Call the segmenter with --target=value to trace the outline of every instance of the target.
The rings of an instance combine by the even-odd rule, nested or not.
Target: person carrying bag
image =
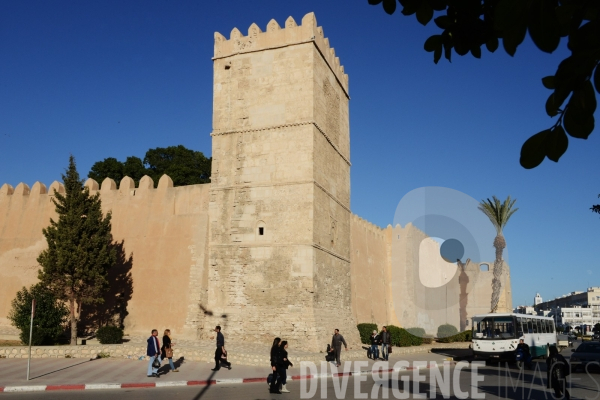
[[[161,355],[162,359],[167,358],[172,372],[179,372],[179,370],[175,368],[172,358],[173,358],[173,351],[172,347],[174,344],[171,339],[170,336],[171,333],[169,329],[164,330],[163,345],[161,349]]]

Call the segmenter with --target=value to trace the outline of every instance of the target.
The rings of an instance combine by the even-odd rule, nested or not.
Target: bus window
[[[493,319],[490,317],[486,318],[479,320],[473,320],[474,330],[474,338],[493,338]]]
[[[538,333],[538,331],[537,320],[535,319],[531,319],[532,327],[532,332],[530,333]]]
[[[494,320],[494,337],[499,338],[515,338],[515,332],[514,325],[512,317],[495,317]]]
[[[521,336],[523,335],[527,328],[525,322],[525,326],[523,326],[524,319],[520,317],[517,317],[517,327],[518,335]]]
[[[554,321],[550,320],[552,321],[549,321],[550,325],[550,329],[551,327],[550,331],[551,333],[555,333],[555,330]]]
[[[527,318],[527,330],[526,328],[525,333],[533,333],[533,330],[531,318]]]
[[[540,324],[540,333],[547,333],[547,325],[545,320],[539,320]]]
[[[534,333],[542,333],[541,328],[540,320],[538,319],[533,319],[534,325]],[[537,326],[537,330],[536,332],[536,328]]]

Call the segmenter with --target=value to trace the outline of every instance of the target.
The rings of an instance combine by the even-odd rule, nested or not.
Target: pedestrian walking
[[[379,347],[380,338],[376,330],[373,330],[372,334],[370,338],[371,342],[371,355],[374,360],[377,360],[379,357]]]
[[[332,339],[331,347],[331,351],[335,353],[336,359],[336,365],[337,367],[341,366],[340,355],[341,357],[341,351],[342,343],[347,351],[347,344],[343,336],[339,333],[339,329],[335,329],[334,332]]]
[[[165,329],[163,337],[163,345],[161,348],[161,357],[163,360],[167,357],[172,372],[179,372],[179,370],[175,368],[172,358],[173,358],[173,351],[172,346],[176,344],[171,341],[170,335],[171,333],[169,329]]]
[[[380,342],[382,346],[381,353],[383,360],[388,361],[389,351],[389,347],[391,344],[391,338],[390,334],[387,330],[387,326],[383,326],[382,331],[380,334]]]
[[[272,347],[270,353],[270,361],[272,373],[272,376],[270,384],[270,393],[274,393],[281,394],[278,388],[277,383],[278,374],[277,370],[277,366],[279,358],[279,352],[280,348],[279,346],[281,341],[282,340],[278,337],[274,339]]]
[[[287,371],[288,367],[293,365],[288,358],[288,354],[287,350],[288,346],[288,342],[284,340],[285,341],[281,341],[279,348],[279,356],[277,365],[277,369],[278,379],[277,388],[280,388],[280,393],[290,393],[290,391],[286,389]]]
[[[149,360],[147,374],[148,377],[159,377],[158,371],[158,367],[154,365],[155,360],[158,360],[158,366],[160,366],[161,359],[160,356],[160,344],[158,338],[158,330],[154,329],[151,332],[151,336],[147,340],[147,355],[150,359]]]
[[[570,373],[569,365],[564,357],[558,353],[556,346],[549,346],[549,356],[546,361],[547,367],[547,387],[548,389],[552,388],[555,393],[555,398],[570,400],[570,395],[567,389],[566,378]]]
[[[215,329],[216,335],[216,340],[215,363],[215,368],[211,371],[216,371],[220,370],[221,362],[225,364],[230,371],[231,368],[231,363],[222,359],[224,355],[226,358],[227,352],[225,348],[225,343],[224,336],[221,332],[221,327],[216,325]]]

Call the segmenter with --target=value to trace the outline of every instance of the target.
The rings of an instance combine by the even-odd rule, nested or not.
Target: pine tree
[[[70,156],[68,169],[62,177],[65,189],[64,195],[55,191],[53,200],[58,214],[58,221],[50,220],[50,226],[42,230],[49,246],[37,259],[42,268],[39,272],[39,280],[61,300],[65,301],[69,307],[71,332],[71,345],[75,345],[77,337],[77,318],[76,307],[83,304],[100,303],[104,302],[103,295],[108,287],[108,271],[116,262],[116,252],[112,246],[111,221],[111,212],[103,216],[99,194],[90,197],[88,188],[84,186],[77,171],[74,157]]]

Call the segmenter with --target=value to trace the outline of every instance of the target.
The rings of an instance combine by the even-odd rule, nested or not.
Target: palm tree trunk
[[[498,233],[494,241],[495,252],[496,258],[494,263],[493,272],[492,288],[491,307],[491,313],[496,313],[497,311],[502,285],[501,278],[503,271],[503,260],[502,258],[503,250],[506,246],[506,243],[502,233]]]

